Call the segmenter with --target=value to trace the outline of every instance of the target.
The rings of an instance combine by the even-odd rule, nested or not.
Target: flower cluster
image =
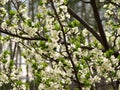
[[[5,33],[0,35],[0,71],[1,69],[0,76],[0,85],[1,87],[10,83],[11,89],[16,90],[23,89],[21,90],[26,90],[31,88],[35,90],[35,89],[42,90],[68,90],[75,82],[76,88],[82,88],[82,90],[88,90],[93,89],[97,87],[96,85],[101,85],[102,81],[109,85],[111,85],[115,82],[120,79],[120,69],[119,71],[120,56],[118,51],[120,50],[120,24],[119,20],[120,16],[120,11],[118,7],[113,4],[106,4],[102,7],[104,14],[105,19],[103,24],[104,32],[108,41],[108,45],[109,49],[106,49],[104,41],[101,37],[99,32],[97,30],[93,30],[89,24],[85,24],[88,22],[81,21],[83,22],[83,26],[79,22],[81,20],[78,15],[76,19],[73,19],[72,15],[68,11],[69,7],[67,5],[67,0],[40,0],[36,9],[36,13],[34,9],[31,13],[28,9],[28,7],[22,0],[18,0],[20,5],[18,5],[18,1],[12,2],[12,6],[11,10],[7,10],[4,6],[9,0],[2,0],[1,2],[3,6],[0,9],[0,32]],[[22,73],[25,73],[26,78],[26,82],[22,78]],[[113,0],[114,3],[118,4],[119,1]],[[25,69],[23,66],[21,69],[21,64],[25,64]],[[100,2],[105,2],[105,0],[100,0]],[[85,28],[82,27],[86,26]]]

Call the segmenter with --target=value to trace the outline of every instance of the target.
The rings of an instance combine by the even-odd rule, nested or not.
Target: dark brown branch
[[[90,50],[95,49],[93,47],[85,46],[80,46],[80,48]]]
[[[93,35],[93,37],[94,35],[96,39],[103,45],[104,45],[102,40],[100,36],[98,35],[94,29],[90,27],[88,23],[80,17],[68,6],[68,10],[69,14],[79,21],[86,29],[87,27],[87,30],[91,32]]]
[[[106,37],[102,24],[98,10],[96,4],[95,0],[91,0],[91,5],[93,9],[95,19],[97,23],[98,29],[103,42],[103,45],[106,51],[107,49],[108,51],[109,47]]]
[[[61,22],[58,14],[54,5],[53,0],[50,0],[51,4],[52,7],[56,16],[57,20],[60,25],[61,29],[63,35],[64,43],[66,50],[67,53],[73,68],[75,76],[77,83],[79,86],[79,90],[82,90],[82,85],[79,80],[77,73],[78,73],[76,69],[76,67],[72,59],[71,54],[68,49],[68,44],[67,44],[65,32],[63,26]]]
[[[47,41],[47,39],[43,37],[27,37],[21,36],[17,34],[13,34],[13,33],[6,31],[8,30],[3,30],[0,26],[0,32],[11,36],[14,37],[15,37],[25,40],[42,40]]]

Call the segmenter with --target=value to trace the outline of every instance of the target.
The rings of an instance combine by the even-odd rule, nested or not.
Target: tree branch
[[[27,37],[21,36],[17,34],[13,34],[13,33],[6,31],[8,30],[3,30],[0,26],[0,32],[11,36],[14,37],[15,37],[25,40],[42,40],[47,41],[47,39],[41,36],[42,37]]]
[[[95,49],[93,47],[85,46],[80,46],[80,48],[90,50]]]
[[[71,56],[71,54],[68,49],[68,44],[67,44],[65,32],[63,26],[61,22],[58,14],[54,5],[53,0],[50,0],[51,4],[52,7],[56,16],[57,20],[60,25],[63,36],[64,39],[64,43],[66,50],[67,53],[73,68],[76,80],[79,87],[79,90],[82,90],[82,86],[81,81],[80,83],[77,73],[78,75],[78,71],[76,70],[76,66],[74,62],[73,61],[73,60]]]
[[[91,0],[91,5],[93,9],[94,16],[97,23],[98,29],[103,42],[103,45],[106,51],[107,49],[108,51],[109,47],[106,37],[103,27],[101,21],[99,13],[97,9],[96,3],[95,0]]]
[[[88,23],[80,17],[68,6],[68,10],[69,14],[79,21],[86,29],[87,27],[87,30],[91,32],[93,35],[93,37],[94,35],[96,39],[103,45],[104,45],[102,40],[100,36],[95,32],[97,31],[94,31],[94,29],[90,27]]]

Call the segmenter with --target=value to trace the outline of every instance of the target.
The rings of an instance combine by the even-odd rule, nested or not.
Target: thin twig
[[[0,26],[0,32],[11,36],[19,38],[25,40],[42,40],[47,41],[47,39],[43,37],[25,37],[17,34],[13,34],[13,33],[6,31],[8,30],[3,30]]]

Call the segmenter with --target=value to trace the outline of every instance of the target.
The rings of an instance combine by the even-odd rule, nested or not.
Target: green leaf
[[[99,59],[97,61],[98,65],[102,66],[101,65],[103,64],[103,60]]]
[[[44,32],[48,32],[48,28],[47,30],[46,26],[43,27]]]
[[[9,13],[12,17],[13,16],[16,14],[16,11],[14,10],[10,10]]]
[[[43,17],[42,16],[39,12],[37,15],[38,20],[39,19]]]
[[[35,73],[36,78],[35,83],[36,85],[40,85],[38,84],[41,83],[43,77],[41,72],[36,72],[38,73]]]
[[[109,77],[115,77],[116,76],[116,72],[114,71],[110,71],[109,75],[111,76]]]
[[[29,90],[30,84],[26,82],[24,83],[26,87],[26,90]]]
[[[4,56],[9,55],[11,53],[7,50],[5,51],[4,52]]]
[[[22,84],[22,81],[18,80],[20,81],[16,81],[16,85],[19,86],[23,85]]]
[[[32,68],[35,70],[39,69],[38,68],[38,66],[36,62],[32,63]]]
[[[64,0],[64,4],[67,5],[68,1],[69,0]]]
[[[41,49],[47,49],[49,47],[47,46],[45,41],[40,41],[39,46]]]
[[[7,25],[11,25],[11,21],[10,20],[6,20]]]
[[[47,11],[47,13],[49,16],[53,16],[53,13],[51,11]]]
[[[59,59],[65,67],[66,65],[67,67],[67,64],[64,58],[59,58]]]
[[[80,48],[81,44],[80,46],[80,42],[77,42],[75,43],[76,49]]]
[[[74,90],[79,90],[79,88],[74,88]]]
[[[68,28],[69,27],[73,28],[74,26],[75,25],[71,22],[69,22],[68,24]]]
[[[77,72],[78,71],[83,69],[82,65],[79,63],[76,67]]]
[[[78,20],[74,20],[73,22],[74,26],[79,26],[80,24]]]
[[[31,19],[28,19],[26,23],[29,27],[32,27],[32,23]]]
[[[6,59],[2,59],[2,63],[5,64],[7,63],[7,60]]]
[[[83,32],[81,31],[79,35],[78,33],[78,37],[77,37],[80,43],[83,44],[85,43],[85,37],[83,36]]]
[[[117,58],[119,59],[120,62],[120,56],[119,54]]]
[[[48,66],[49,65],[45,62],[42,62],[42,64],[44,68]]]
[[[14,60],[10,60],[9,67],[11,69],[15,68],[13,67],[15,64]]]
[[[15,60],[10,60],[10,67],[11,67],[15,64],[14,61]]]
[[[52,81],[52,78],[48,78],[45,83],[47,86],[50,86],[50,82]]]
[[[114,53],[114,51],[110,49],[108,51],[107,50],[105,54],[107,58],[110,58]]]
[[[87,72],[86,76],[85,74],[86,79],[89,79],[90,77],[90,72]]]
[[[80,26],[80,23],[76,20],[74,20],[68,23],[68,25],[69,27],[74,28],[76,26]]]
[[[88,79],[84,79],[84,84],[87,88],[88,87],[91,85],[89,80]]]
[[[54,26],[54,29],[58,31],[59,29],[60,31],[60,26],[57,22]]]
[[[43,5],[43,1],[41,0],[39,0],[39,5],[42,6]]]

